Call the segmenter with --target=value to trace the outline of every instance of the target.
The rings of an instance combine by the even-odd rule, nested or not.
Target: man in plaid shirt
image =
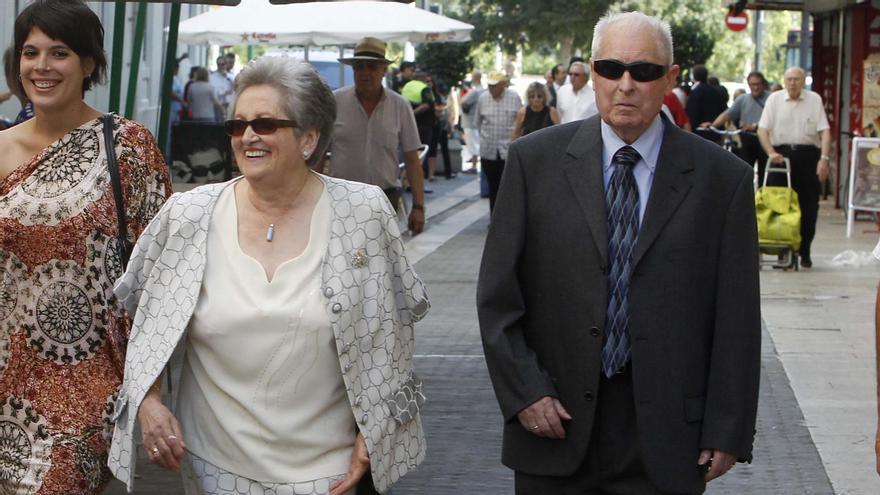
[[[501,179],[509,146],[515,126],[516,115],[522,104],[519,96],[512,90],[508,89],[508,79],[504,74],[498,71],[493,71],[487,76],[489,89],[480,96],[475,110],[474,121],[479,126],[481,163],[489,183],[490,213],[493,208]]]

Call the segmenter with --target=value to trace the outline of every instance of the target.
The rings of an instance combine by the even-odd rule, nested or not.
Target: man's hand
[[[409,215],[408,220],[408,227],[411,232],[413,236],[417,235],[423,231],[425,224],[425,214],[423,209],[412,208]]]
[[[828,160],[821,158],[817,164],[817,170],[816,174],[820,183],[824,183],[827,179],[829,175],[830,169]]]
[[[143,445],[150,460],[166,469],[177,471],[183,459],[186,447],[184,443],[180,425],[168,408],[162,403],[158,393],[146,395],[138,411],[138,417],[142,434]]]
[[[708,470],[704,479],[708,482],[723,475],[733,467],[737,460],[734,455],[717,450],[702,449],[698,459],[698,465],[703,466],[708,464]]]
[[[562,420],[571,420],[572,418],[559,401],[555,398],[545,396],[519,412],[517,416],[522,426],[530,432],[540,437],[555,439],[565,439],[565,430],[562,424]]]
[[[707,121],[699,124],[698,128],[701,129],[707,129],[713,126],[713,122],[709,121]]]
[[[769,157],[771,162],[776,164],[780,164],[784,162],[784,156],[778,152],[775,152],[768,154],[768,158]]]
[[[369,454],[362,434],[358,431],[352,453],[350,465],[346,474],[342,479],[335,482],[330,486],[330,495],[343,495],[356,487],[358,483],[370,468]]]

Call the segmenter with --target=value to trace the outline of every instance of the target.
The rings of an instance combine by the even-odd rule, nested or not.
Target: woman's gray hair
[[[528,97],[530,93],[539,92],[543,95],[544,99],[544,105],[549,107],[550,103],[550,95],[549,91],[545,85],[538,81],[535,81],[528,86],[526,92],[526,99],[528,104]]]
[[[310,64],[288,57],[263,56],[249,63],[235,79],[235,92],[236,100],[249,87],[260,85],[268,85],[278,90],[283,97],[282,111],[287,118],[296,122],[297,126],[293,131],[300,137],[306,130],[313,129],[319,133],[319,139],[316,147],[306,162],[309,166],[313,166],[322,160],[330,142],[336,116],[336,103],[332,92]]]
[[[600,59],[599,50],[603,36],[609,26],[621,25],[633,34],[649,28],[655,33],[661,49],[661,53],[667,65],[673,65],[673,42],[670,25],[665,21],[659,18],[646,15],[640,12],[635,12],[608,13],[601,17],[594,29],[591,50],[593,60]]]

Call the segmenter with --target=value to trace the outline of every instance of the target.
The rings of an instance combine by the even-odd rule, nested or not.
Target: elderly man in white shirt
[[[589,66],[583,62],[574,62],[569,69],[569,79],[570,83],[563,86],[557,90],[556,106],[560,116],[561,124],[587,118],[597,113],[594,91],[587,84],[590,74]]]
[[[791,167],[791,187],[797,192],[801,213],[801,243],[799,251],[802,268],[812,268],[811,245],[815,235],[822,184],[828,178],[832,138],[831,131],[821,97],[816,93],[805,89],[805,71],[798,67],[791,67],[784,72],[785,91],[778,91],[767,98],[758,126],[758,134],[761,145],[773,163],[780,164],[788,157]]]

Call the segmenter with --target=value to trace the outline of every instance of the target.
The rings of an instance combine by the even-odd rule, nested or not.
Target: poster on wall
[[[862,111],[862,135],[868,137],[880,137],[880,53],[875,53],[870,55],[865,59],[863,71],[864,75],[862,100],[863,104]]]
[[[847,237],[851,236],[854,219],[856,211],[867,211],[880,212],[880,138],[857,137],[852,140],[852,156],[849,174],[849,199],[847,213]]]
[[[229,180],[232,176],[232,155],[230,140],[221,124],[195,121],[183,121],[172,126],[171,157],[172,164],[171,169],[172,178],[176,182],[202,184]]]

